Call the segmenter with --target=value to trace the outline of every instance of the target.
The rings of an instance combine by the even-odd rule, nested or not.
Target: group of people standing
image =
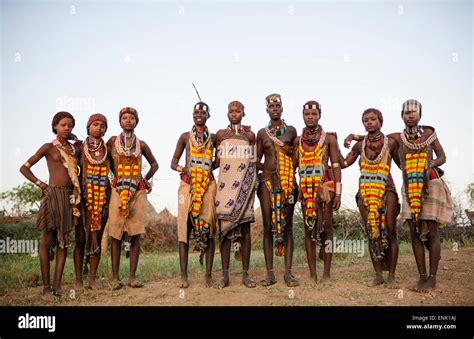
[[[250,127],[242,124],[246,109],[240,101],[231,101],[228,106],[229,125],[213,134],[206,126],[211,108],[202,101],[194,105],[192,129],[180,135],[171,163],[171,168],[179,173],[181,179],[178,191],[178,241],[181,272],[181,288],[189,287],[188,272],[189,242],[200,255],[200,263],[205,265],[205,285],[223,288],[229,285],[229,264],[232,250],[236,259],[242,261],[242,284],[250,288],[258,285],[249,275],[251,248],[251,223],[255,221],[254,210],[255,192],[259,198],[263,223],[263,249],[267,274],[260,284],[267,287],[276,283],[273,262],[274,255],[284,257],[284,282],[291,288],[300,284],[292,272],[293,250],[293,213],[296,202],[301,202],[305,232],[305,246],[311,279],[318,281],[316,269],[317,245],[323,265],[322,285],[329,283],[333,248],[333,212],[340,208],[342,191],[341,172],[359,158],[360,172],[359,189],[356,199],[367,232],[370,256],[375,270],[374,286],[384,283],[383,271],[388,270],[387,286],[396,287],[395,272],[398,255],[396,220],[400,210],[396,188],[390,173],[392,158],[402,172],[402,217],[410,226],[412,244],[420,277],[415,289],[427,292],[436,286],[436,275],[441,252],[438,228],[452,221],[453,213],[449,190],[442,179],[443,171],[439,168],[447,159],[433,127],[419,125],[422,110],[420,102],[410,99],[403,103],[401,115],[406,127],[402,132],[385,135],[381,132],[383,117],[379,109],[369,108],[363,112],[362,119],[367,135],[350,134],[344,141],[345,148],[356,141],[346,158],[341,154],[335,133],[325,131],[320,124],[322,109],[317,101],[309,101],[303,105],[304,128],[301,135],[282,119],[283,106],[280,94],[270,94],[265,100],[270,122],[255,135]],[[129,287],[141,287],[142,283],[136,279],[141,234],[145,233],[143,207],[152,188],[149,181],[158,169],[158,165],[148,145],[133,133],[138,121],[138,112],[129,106],[121,110],[119,117],[122,133],[105,143],[103,138],[107,129],[107,119],[101,114],[92,114],[87,124],[88,137],[81,143],[72,133],[74,118],[68,112],[58,112],[53,119],[52,127],[57,139],[42,146],[20,169],[26,178],[40,187],[43,193],[37,223],[42,232],[40,248],[40,262],[45,293],[61,294],[61,279],[67,252],[68,235],[75,227],[76,235],[74,258],[77,289],[82,289],[82,271],[84,255],[88,258],[90,266],[88,288],[95,288],[95,279],[101,251],[100,242],[105,227],[111,238],[112,290],[123,286],[118,277],[122,240],[130,257]],[[219,239],[223,278],[218,283],[213,283],[212,274],[216,235]],[[50,177],[48,185],[37,179],[29,168],[46,156]],[[56,248],[56,264],[53,283],[51,287],[49,262]],[[150,165],[150,170],[142,177],[142,154]],[[429,275],[425,264],[425,246],[429,253]],[[185,152],[185,165],[178,164]],[[218,179],[213,176],[214,169],[219,169]],[[109,181],[109,173],[113,173],[113,180]]]

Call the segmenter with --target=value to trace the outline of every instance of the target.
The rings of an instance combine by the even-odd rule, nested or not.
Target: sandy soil
[[[249,289],[242,285],[240,272],[231,272],[231,286],[221,289],[204,287],[203,276],[196,274],[190,276],[190,287],[186,289],[179,289],[180,278],[161,279],[147,282],[143,288],[137,289],[127,288],[117,291],[110,291],[107,281],[100,281],[101,289],[94,291],[89,291],[71,298],[73,293],[61,298],[41,296],[41,287],[17,289],[12,288],[0,297],[0,305],[53,305],[76,306],[116,306],[120,305],[135,306],[210,306],[214,305],[225,306],[315,306],[322,305],[373,306],[424,305],[428,306],[441,305],[447,306],[456,305],[474,305],[474,275],[473,268],[474,248],[463,248],[458,251],[443,250],[438,275],[438,288],[430,293],[421,293],[410,290],[417,278],[417,272],[413,256],[409,253],[400,256],[397,271],[398,289],[390,289],[385,286],[369,287],[373,272],[371,262],[356,263],[341,267],[337,267],[332,270],[332,282],[330,286],[322,286],[311,281],[307,267],[296,267],[293,272],[300,280],[300,286],[288,289],[283,280],[283,270],[280,266],[276,268],[278,282],[270,287],[259,287]],[[255,280],[259,281],[264,278],[264,269],[253,269],[250,273]],[[214,272],[214,280],[220,279],[220,272]],[[73,285],[64,285],[65,290],[72,289]],[[318,275],[322,270],[318,268]]]

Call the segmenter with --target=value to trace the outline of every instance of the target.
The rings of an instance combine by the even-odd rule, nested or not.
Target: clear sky
[[[154,191],[148,196],[158,211],[166,207],[176,214],[178,175],[169,168],[178,136],[192,127],[192,107],[197,100],[191,82],[196,84],[202,97],[211,107],[210,131],[214,132],[227,125],[226,106],[233,98],[242,101],[246,107],[245,124],[250,124],[255,132],[268,123],[264,97],[273,92],[281,93],[284,107],[283,118],[300,132],[303,126],[302,105],[308,100],[318,100],[322,106],[322,126],[326,131],[337,131],[341,148],[343,138],[350,132],[364,133],[361,118],[362,111],[369,107],[379,108],[385,114],[383,130],[387,133],[403,130],[400,112],[402,101],[416,97],[423,105],[422,124],[435,126],[448,157],[443,168],[454,193],[462,192],[470,181],[474,181],[472,85],[473,6],[471,1],[332,2],[234,1],[217,2],[157,1],[135,2],[118,1],[1,1],[1,31],[0,192],[26,181],[17,169],[43,144],[54,139],[50,126],[53,115],[60,110],[69,110],[76,118],[75,134],[86,137],[86,122],[90,114],[100,112],[109,118],[109,127],[106,138],[119,133],[118,112],[125,105],[138,109],[140,120],[136,130],[137,136],[148,142],[161,167],[154,179]],[[354,196],[357,190],[358,166],[343,171],[343,206],[355,207]],[[48,178],[46,164],[44,159],[31,169],[42,181]],[[397,187],[401,188],[401,177],[397,168],[392,168]]]

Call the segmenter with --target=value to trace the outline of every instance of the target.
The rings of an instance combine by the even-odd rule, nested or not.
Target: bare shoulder
[[[221,140],[225,133],[226,133],[226,129],[221,129],[217,131],[216,134],[217,140]]]
[[[423,126],[424,132],[428,136],[432,135],[435,131],[435,128],[431,126]]]
[[[393,132],[395,133],[391,133],[386,136],[389,138],[391,138],[397,141],[400,140],[400,134],[402,133],[398,132]]]
[[[42,145],[36,153],[38,155],[44,155],[48,153],[53,149],[54,145],[50,142]]]
[[[254,132],[250,130],[246,132],[250,141],[254,141],[256,140],[256,136]]]
[[[114,142],[115,144],[115,141],[117,137],[118,136],[112,136],[112,138],[111,136],[107,142],[107,145],[113,145]]]
[[[326,136],[328,143],[335,144],[333,143],[337,143],[337,139],[335,135],[333,134],[331,134],[327,133]]]
[[[395,149],[397,148],[399,144],[397,140],[395,138],[389,137],[388,138],[388,145],[390,149]]]
[[[184,132],[181,134],[179,139],[183,140],[187,140],[185,139],[189,138],[189,131],[185,132]]]
[[[48,150],[52,148],[54,146],[53,143],[49,142],[44,144],[39,148],[41,149]]]
[[[295,127],[290,125],[288,127],[288,131],[289,131],[295,135],[297,135],[297,131]]]
[[[140,140],[140,144],[141,148],[148,149],[149,149],[149,147],[147,143],[143,140]]]
[[[261,128],[258,132],[257,134],[257,138],[264,138],[266,135],[265,128]]]

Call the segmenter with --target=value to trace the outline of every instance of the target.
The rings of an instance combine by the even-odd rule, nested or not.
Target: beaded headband
[[[265,98],[267,106],[268,106],[272,103],[282,103],[281,96],[278,94],[274,93],[269,95]]]
[[[229,111],[232,107],[233,108],[241,109],[243,112],[245,107],[241,102],[234,100],[236,101],[231,101],[228,106]]]
[[[131,107],[125,107],[120,110],[119,116],[119,120],[120,120],[123,114],[130,114],[134,115],[136,120],[136,124],[138,124],[139,120],[138,115],[138,111]]]
[[[319,103],[315,102],[310,102],[306,103],[303,107],[303,109],[314,109],[319,111],[320,113],[321,111],[321,105]]]
[[[418,113],[421,115],[422,110],[422,106],[421,103],[414,99],[410,99],[406,101],[405,101],[402,106],[402,114],[409,111],[413,112],[413,111]]]
[[[194,105],[194,111],[201,110],[207,113],[207,118],[211,117],[210,116],[210,109],[208,105],[206,103],[202,102],[199,102]]]

